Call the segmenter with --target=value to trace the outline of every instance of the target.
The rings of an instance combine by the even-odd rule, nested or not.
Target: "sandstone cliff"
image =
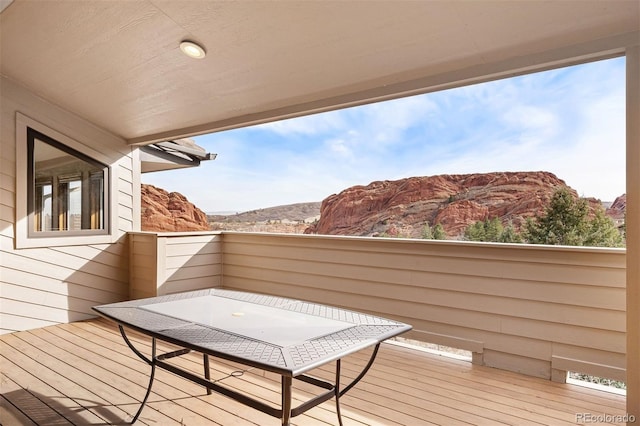
[[[169,192],[151,185],[143,184],[141,193],[142,197],[141,205],[142,209],[141,228],[144,231],[169,232],[192,231],[201,231],[210,229],[206,214],[191,203],[182,195],[176,192]]]
[[[607,215],[613,219],[619,221],[624,220],[626,209],[626,194],[623,194],[615,199],[615,200],[607,210]]]
[[[370,236],[387,235],[420,238],[425,222],[430,225],[441,224],[450,239],[462,235],[467,226],[481,220],[497,217],[505,224],[512,223],[518,230],[527,218],[543,212],[554,192],[561,187],[567,187],[565,182],[548,172],[504,172],[498,173],[414,177],[393,181],[377,181],[365,186],[355,186],[328,197],[322,202],[320,219],[307,229],[305,233]]]

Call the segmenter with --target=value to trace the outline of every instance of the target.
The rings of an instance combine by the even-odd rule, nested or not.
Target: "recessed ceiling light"
[[[201,59],[205,57],[206,53],[203,47],[194,42],[185,40],[180,43],[180,48],[183,53],[192,58]]]

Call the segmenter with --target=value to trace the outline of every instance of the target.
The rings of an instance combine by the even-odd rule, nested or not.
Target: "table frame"
[[[335,398],[338,424],[343,426],[340,408],[340,398],[355,386],[366,374],[374,363],[382,341],[409,330],[411,326],[386,319],[311,303],[248,293],[236,292],[217,289],[212,289],[207,291],[228,294],[230,298],[247,295],[287,301],[291,303],[304,303],[319,307],[327,308],[362,316],[382,324],[387,327],[392,323],[394,329],[390,332],[386,331],[376,339],[367,339],[360,344],[352,345],[348,350],[325,357],[316,362],[312,360],[298,369],[282,368],[207,348],[173,336],[167,336],[164,330],[151,330],[141,326],[139,322],[113,314],[113,307],[133,308],[137,314],[137,308],[144,305],[144,301],[163,301],[172,296],[166,296],[94,307],[93,309],[101,315],[116,322],[123,339],[134,354],[151,367],[149,383],[144,397],[138,410],[132,419],[131,424],[136,422],[143,410],[150,395],[155,376],[156,368],[163,369],[204,387],[209,395],[213,391],[281,420],[281,425],[289,425],[291,419],[330,399]],[[281,404],[278,408],[210,380],[210,356],[237,362],[251,367],[279,373],[281,377]],[[358,375],[348,384],[341,388],[341,358],[352,353],[373,346],[373,351],[367,363]],[[172,358],[185,355],[193,351],[203,355],[203,376],[197,375],[168,362]],[[324,391],[297,406],[292,407],[292,395],[293,379],[299,380],[320,388]],[[126,329],[132,329],[151,338],[151,353],[148,357],[138,349],[127,335]],[[335,378],[332,382],[306,374],[310,370],[335,360]],[[168,342],[181,348],[173,351],[158,354],[157,340]],[[211,293],[201,291],[184,293],[175,297],[181,298]],[[157,315],[145,311],[144,315]]]

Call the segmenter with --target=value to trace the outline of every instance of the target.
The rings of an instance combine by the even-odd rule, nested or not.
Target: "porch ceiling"
[[[638,36],[639,1],[412,1],[347,2],[327,1],[268,2],[256,1],[189,1],[155,0],[96,2],[16,0],[0,14],[1,73],[47,99],[136,144],[202,133],[429,90],[443,83],[465,80],[464,70],[508,62],[505,70],[519,72],[535,62],[554,61],[553,55],[540,58],[540,54],[562,50],[564,56],[581,56],[593,49],[583,48],[613,38],[628,40]],[[195,40],[207,48],[207,58],[200,60],[189,59],[179,51],[179,42],[185,39]]]

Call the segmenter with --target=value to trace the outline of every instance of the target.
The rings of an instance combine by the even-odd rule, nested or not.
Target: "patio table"
[[[140,407],[130,423],[135,423],[142,411],[150,394],[157,366],[205,387],[210,395],[212,390],[282,420],[282,425],[288,425],[291,419],[335,396],[338,421],[342,426],[339,399],[364,377],[374,361],[381,342],[411,329],[410,325],[376,316],[310,302],[260,294],[220,289],[207,289],[92,307],[97,313],[117,323],[124,341],[137,356],[151,366],[149,385]],[[281,407],[275,407],[210,379],[209,355],[281,375]],[[371,357],[358,376],[345,386],[340,386],[341,359],[348,355],[369,347],[374,347]],[[166,361],[193,351],[203,354],[204,378]],[[293,378],[321,388],[323,392],[292,408],[292,388]],[[151,355],[147,356],[137,349],[127,336],[126,327],[151,337]],[[335,380],[331,382],[306,374],[311,370],[331,362],[336,362]],[[181,348],[172,352],[157,354],[156,339],[174,344]]]

